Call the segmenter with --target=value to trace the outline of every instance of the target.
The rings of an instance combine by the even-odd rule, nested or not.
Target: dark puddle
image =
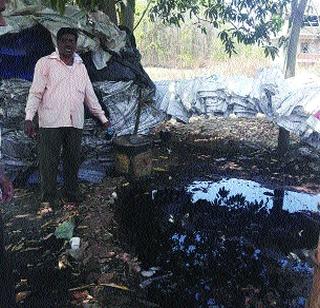
[[[221,189],[228,191],[230,195],[237,195],[242,194],[248,202],[262,201],[265,207],[270,210],[275,206],[279,206],[284,210],[293,213],[299,211],[307,211],[318,212],[320,205],[320,194],[311,194],[281,189],[277,189],[271,190],[254,181],[232,178],[228,179],[223,179],[217,182],[211,181],[195,181],[186,188],[187,192],[192,192],[192,201],[195,202],[199,200],[206,200],[213,203]]]
[[[125,228],[123,231],[124,239],[139,256],[150,276],[140,285],[148,290],[150,299],[158,303],[163,307],[254,307],[259,304],[269,307],[303,307],[312,281],[312,265],[310,261],[310,250],[316,247],[320,229],[320,219],[318,211],[320,196],[288,191],[268,189],[255,182],[236,179],[226,179],[219,182],[194,182],[184,189],[149,190],[137,185],[132,185],[121,193],[119,218]]]

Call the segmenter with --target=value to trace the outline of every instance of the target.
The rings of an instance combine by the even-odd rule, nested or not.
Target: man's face
[[[59,50],[59,55],[62,57],[68,57],[66,58],[72,57],[74,53],[76,50],[77,44],[75,36],[72,34],[64,34],[57,42],[58,52]]]

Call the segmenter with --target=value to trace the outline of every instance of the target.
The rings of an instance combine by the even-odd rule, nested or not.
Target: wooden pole
[[[142,88],[143,87],[139,86],[139,93],[137,109],[135,125],[134,130],[134,134],[135,136],[138,132],[138,130],[140,122],[141,111],[142,107],[142,101],[141,103],[142,97]]]
[[[319,237],[318,244],[317,248],[315,252],[314,263],[314,270],[313,283],[310,295],[307,306],[305,307],[312,308],[319,308],[320,306],[320,235]]]
[[[278,154],[281,158],[282,157],[287,153],[289,149],[290,134],[291,133],[284,128],[280,127],[279,126],[278,141],[278,150],[277,148]]]

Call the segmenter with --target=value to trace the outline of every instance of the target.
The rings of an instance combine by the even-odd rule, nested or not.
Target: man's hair
[[[67,34],[71,34],[75,36],[76,42],[78,38],[78,34],[76,29],[67,27],[63,27],[65,28],[60,28],[58,32],[57,33],[57,41],[59,41],[62,37],[63,35]]]

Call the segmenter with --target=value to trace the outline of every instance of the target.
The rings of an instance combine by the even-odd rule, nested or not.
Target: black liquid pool
[[[320,196],[278,189],[272,190],[252,181],[237,179],[224,179],[218,182],[202,181],[193,182],[183,189],[149,190],[137,185],[131,185],[121,193],[119,216],[123,230],[123,239],[138,255],[146,272],[141,285],[148,292],[150,300],[164,307],[255,307],[260,304],[264,307],[303,307],[311,284],[313,271],[309,252],[316,247],[320,229],[320,218],[318,209],[320,202]]]

